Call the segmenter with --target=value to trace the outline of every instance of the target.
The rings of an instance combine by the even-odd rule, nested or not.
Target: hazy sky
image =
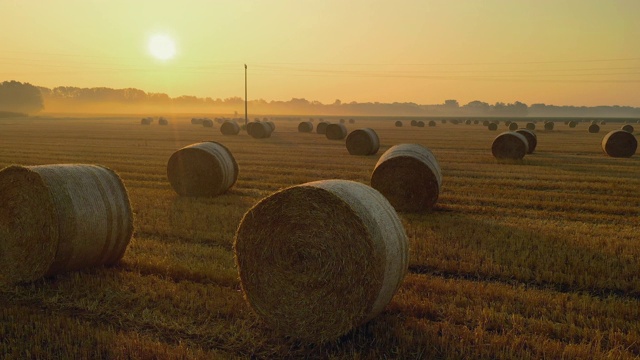
[[[164,92],[171,96],[188,95],[217,98],[244,97],[244,63],[248,65],[249,99],[288,100],[294,97],[330,103],[339,98],[342,102],[414,102],[422,104],[435,104],[455,98],[463,105],[471,101],[543,103],[561,105],[640,105],[640,0],[234,0],[0,0],[0,80],[15,80],[48,87],[63,86],[127,88],[134,87],[150,92]],[[175,40],[176,56],[168,60],[154,59],[148,48],[149,39],[160,33]]]

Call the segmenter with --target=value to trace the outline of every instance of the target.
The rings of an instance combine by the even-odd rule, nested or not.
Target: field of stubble
[[[640,358],[640,155],[625,159],[608,158],[599,145],[606,132],[620,128],[621,124],[608,123],[599,134],[588,134],[586,122],[573,129],[559,122],[552,132],[539,131],[537,152],[516,163],[498,163],[490,153],[492,139],[507,127],[491,132],[481,125],[441,124],[433,128],[394,127],[394,119],[358,119],[347,128],[373,127],[382,141],[379,153],[368,157],[349,156],[343,141],[328,141],[323,135],[297,133],[297,121],[275,121],[276,130],[270,139],[256,140],[245,134],[224,137],[219,131],[190,124],[190,117],[172,118],[169,126],[141,126],[138,118],[101,118],[0,119],[0,168],[11,164],[28,165],[71,163],[101,164],[118,172],[127,188],[135,217],[134,236],[121,263],[117,267],[89,269],[21,285],[0,287],[0,359],[81,359],[161,359],[298,358],[369,359],[392,358],[412,359],[447,358],[493,359],[512,358]],[[384,150],[397,143],[420,143],[433,151],[443,171],[443,187],[434,212],[400,215],[410,240],[410,268],[400,289],[381,315],[334,342],[320,345],[303,344],[277,337],[255,317],[243,300],[233,258],[233,235],[242,216],[255,202],[281,188],[322,179],[347,179],[367,184],[375,163]],[[172,153],[183,146],[206,140],[220,141],[231,150],[240,168],[238,181],[228,193],[215,198],[179,198],[166,179],[166,163]]]

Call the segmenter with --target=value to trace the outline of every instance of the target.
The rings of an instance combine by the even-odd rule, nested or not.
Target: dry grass
[[[299,136],[296,121],[277,121],[278,132],[258,143],[245,133],[229,138],[212,129],[191,125],[189,117],[176,117],[166,126],[142,127],[139,118],[49,119],[0,119],[0,166],[69,163],[98,163],[117,171],[127,187],[135,218],[135,234],[120,265],[70,273],[24,285],[0,287],[0,357],[11,359],[34,358],[144,358],[180,359],[241,358],[320,358],[347,359],[422,358],[519,359],[560,358],[630,359],[640,357],[640,244],[637,240],[640,226],[640,157],[612,158],[602,152],[601,137],[588,133],[583,125],[539,132],[537,152],[514,164],[497,164],[489,150],[495,133],[480,125],[464,126],[446,123],[430,129],[396,128],[393,121],[357,119],[358,126],[374,128],[383,140],[380,153],[397,143],[420,143],[433,151],[443,171],[443,187],[436,208],[430,213],[400,215],[410,240],[410,271],[395,297],[379,316],[335,341],[313,346],[279,337],[255,317],[242,297],[232,250],[233,235],[244,213],[263,197],[288,186],[322,179],[339,178],[367,183],[378,157],[349,157],[343,143],[328,141],[322,136]],[[200,141],[220,141],[232,151],[240,169],[238,181],[229,192],[214,198],[181,198],[174,193],[166,177],[166,161],[175,150]],[[621,125],[609,121],[600,127],[606,132],[619,129]]]

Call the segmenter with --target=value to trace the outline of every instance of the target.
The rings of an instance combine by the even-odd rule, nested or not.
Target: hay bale
[[[224,135],[238,135],[240,131],[240,126],[237,122],[233,121],[224,121],[220,127],[220,132]]]
[[[508,127],[510,131],[514,131],[518,129],[519,127],[517,123],[513,122],[511,122]]]
[[[382,193],[394,207],[397,211],[410,212],[417,212],[431,209],[437,201],[442,186],[442,176],[440,167],[434,155],[430,150],[419,144],[399,144],[388,149],[380,158],[374,168],[371,178],[371,186]]]
[[[536,126],[536,124],[532,122],[526,124],[526,128],[527,130],[531,130],[531,131],[535,130]]]
[[[519,129],[515,131],[521,134],[522,135],[527,139],[528,149],[527,154],[530,154],[534,152],[536,147],[537,147],[537,135],[532,130],[524,129]]]
[[[345,123],[345,119],[341,119],[340,118],[339,123],[344,124]]]
[[[479,123],[479,120],[475,119],[477,120],[473,120],[473,124],[476,125],[480,124]]]
[[[246,213],[239,224],[234,240],[234,254],[243,294],[247,302],[260,319],[278,334],[313,343],[319,343],[335,339],[376,317],[391,300],[408,269],[408,239],[398,216],[390,204],[379,192],[361,183],[343,180],[324,180],[293,186],[277,192],[261,200]]]
[[[633,134],[624,130],[615,130],[608,133],[602,140],[602,150],[608,155],[612,157],[630,157],[634,155],[637,149],[638,144],[637,140]]]
[[[494,131],[497,130],[498,126],[496,123],[491,123],[487,126],[488,130]]]
[[[326,128],[326,132],[325,134],[327,139],[332,140],[340,140],[344,139],[347,135],[348,133],[347,129],[345,125],[341,123],[337,123],[339,124],[329,124]]]
[[[356,123],[355,122],[355,119],[351,119],[353,118],[349,119],[349,123],[352,124]]]
[[[577,122],[575,121],[569,121],[568,124],[569,128],[575,128],[577,126]]]
[[[413,126],[417,126],[417,121],[415,120],[411,120],[410,125]]]
[[[302,132],[306,133],[314,131],[313,130],[313,123],[310,121],[302,121],[304,122],[300,122],[298,126],[298,132]]]
[[[625,125],[621,128],[621,129],[627,132],[632,133],[634,132],[634,127],[632,125],[628,124],[627,124]]]
[[[202,123],[203,127],[213,127],[214,123],[211,119],[203,119]]]
[[[141,119],[141,125],[149,125],[153,122],[153,118],[149,117],[146,117]]]
[[[276,127],[274,122],[270,121],[265,121],[265,123],[271,127],[271,132],[275,131]]]
[[[591,133],[599,133],[600,129],[600,126],[596,124],[591,124],[588,129],[588,132]]]
[[[202,124],[204,120],[203,118],[192,118],[191,120],[191,124],[199,125],[203,125]]]
[[[395,124],[396,127],[402,127],[403,125],[402,121],[396,121]]]
[[[319,134],[326,134],[327,125],[328,127],[329,123],[327,122],[322,121],[318,123],[316,127],[316,133]]]
[[[165,117],[160,117],[159,120],[159,125],[167,125],[169,124],[168,119],[164,118]]]
[[[420,121],[422,120],[418,121],[417,120],[417,125],[415,126],[420,127],[425,127],[425,125],[424,121]]]
[[[505,127],[509,128],[510,124],[511,126],[512,121],[508,120],[506,120],[505,123]]]
[[[181,196],[215,196],[224,193],[235,184],[238,176],[238,166],[231,152],[222,144],[215,142],[203,142],[187,146],[173,153],[167,164],[167,175],[173,189]]]
[[[528,152],[528,142],[525,136],[519,133],[508,131],[500,134],[494,139],[491,150],[494,157],[501,160],[507,159],[510,160],[521,160]]]
[[[249,135],[256,139],[261,139],[268,138],[272,135],[273,130],[272,126],[267,122],[253,122],[247,127],[247,131]]]
[[[127,192],[119,176],[111,170],[102,166],[74,164],[75,165],[11,166],[0,171],[0,202],[2,206],[0,213],[0,283],[10,283],[32,281],[40,278],[94,266],[113,265],[121,259],[131,238],[133,230],[133,217]]]
[[[353,131],[346,137],[346,147],[350,155],[371,155],[376,154],[379,149],[380,143],[377,133],[372,128],[364,128]]]
[[[484,120],[482,124],[483,126],[487,126],[491,123],[487,120]]]
[[[430,122],[429,120],[428,126],[430,127],[434,127],[436,126],[436,122],[432,120]]]
[[[552,131],[554,128],[555,123],[551,121],[548,121],[544,123],[544,130],[548,131]]]

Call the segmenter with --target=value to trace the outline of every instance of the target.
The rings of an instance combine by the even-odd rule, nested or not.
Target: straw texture
[[[341,140],[346,138],[348,132],[346,126],[342,123],[337,123],[335,124],[329,124],[326,128],[325,134],[327,139],[332,140]]]
[[[298,126],[298,132],[308,133],[313,131],[313,123],[310,121],[302,121],[304,122],[300,122]]]
[[[608,155],[612,157],[630,157],[634,155],[637,149],[638,143],[634,135],[624,130],[614,130],[605,135],[602,141],[602,150]]]
[[[372,128],[364,128],[362,129],[355,130],[348,135],[346,139],[346,147],[350,155],[373,155],[379,150],[380,142],[377,133]]]
[[[494,139],[491,150],[494,157],[500,159],[518,160],[523,158],[528,153],[528,142],[525,136],[519,133],[508,131],[500,134]]]
[[[240,131],[240,127],[238,123],[234,121],[225,121],[221,124],[220,128],[220,132],[224,135],[238,135]]]

